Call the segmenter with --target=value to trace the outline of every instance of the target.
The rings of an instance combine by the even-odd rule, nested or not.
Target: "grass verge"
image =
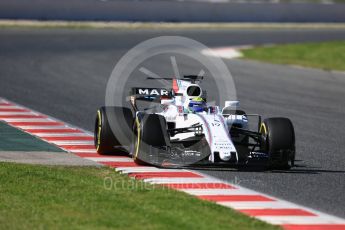
[[[280,45],[257,47],[241,51],[246,59],[251,59],[278,64],[283,64],[296,65],[316,68],[320,68],[326,70],[336,70],[345,71],[345,41],[329,41],[331,42],[308,43],[292,44]]]
[[[200,200],[183,193],[134,180],[122,175],[107,167],[100,168],[88,167],[66,167],[58,166],[54,167],[26,165],[10,163],[0,163],[0,221],[2,229],[144,229],[234,229],[238,230],[245,229],[279,229],[279,227],[270,225],[238,213],[233,210],[208,202]]]

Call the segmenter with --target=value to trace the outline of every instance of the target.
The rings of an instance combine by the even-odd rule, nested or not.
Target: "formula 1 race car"
[[[202,77],[191,75],[180,79],[164,78],[172,81],[172,89],[156,88],[132,88],[129,98],[132,108],[111,106],[107,107],[101,107],[98,111],[95,126],[95,146],[99,154],[129,154],[138,164],[148,164],[163,167],[178,167],[206,165],[232,167],[250,165],[261,165],[274,169],[289,169],[294,165],[295,155],[295,137],[293,123],[287,118],[270,118],[262,120],[260,115],[254,114],[247,114],[239,108],[239,101],[226,101],[223,108],[208,105],[206,92],[201,89],[200,84]],[[255,119],[255,128],[249,129],[249,119]],[[149,104],[143,109],[139,109],[138,105],[139,101]]]

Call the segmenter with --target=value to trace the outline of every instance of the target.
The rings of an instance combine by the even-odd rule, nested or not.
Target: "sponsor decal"
[[[135,90],[135,94],[142,95],[159,96],[169,96],[169,91],[165,89],[153,88],[136,88]]]

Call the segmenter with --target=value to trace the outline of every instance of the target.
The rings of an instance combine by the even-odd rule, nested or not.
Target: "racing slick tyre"
[[[295,137],[294,128],[292,122],[287,118],[269,118],[264,120],[261,124],[260,128],[261,138],[261,148],[264,152],[268,153],[269,159],[269,168],[274,169],[283,169],[281,170],[290,169],[294,165],[295,155]]]
[[[104,155],[110,154],[119,155],[127,154],[129,150],[125,148],[130,145],[132,138],[133,116],[132,112],[129,108],[121,107],[102,107],[97,111],[97,115],[95,123],[94,140],[97,153]],[[119,135],[123,135],[126,138],[122,138],[120,143]],[[121,130],[121,134],[117,131]]]
[[[155,149],[164,148],[170,145],[170,140],[169,135],[167,131],[167,124],[164,116],[156,114],[149,114],[141,113],[137,115],[135,127],[136,138],[135,142],[133,158],[135,159],[137,163],[150,163],[148,164],[155,163],[150,160],[151,151]]]

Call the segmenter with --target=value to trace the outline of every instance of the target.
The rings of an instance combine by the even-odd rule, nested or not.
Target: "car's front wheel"
[[[294,165],[295,155],[295,137],[294,128],[292,122],[287,118],[268,118],[263,121],[260,128],[261,138],[261,150],[269,154],[269,167],[273,169],[290,169]]]

